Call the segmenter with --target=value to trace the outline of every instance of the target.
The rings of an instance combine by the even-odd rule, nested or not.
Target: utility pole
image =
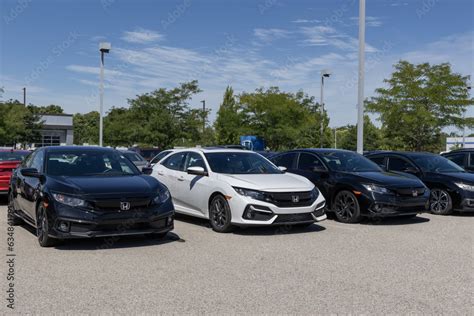
[[[99,115],[100,115],[99,122],[99,146],[103,147],[103,108],[104,86],[104,55],[105,53],[109,53],[111,48],[111,44],[109,43],[103,42],[99,44],[100,58],[100,81],[99,90],[100,96]]]
[[[324,69],[326,70],[321,71],[321,89],[320,93],[321,109],[321,113],[320,140],[320,147],[323,148],[324,127],[324,78],[327,77],[329,78],[331,74],[330,70]]]
[[[206,117],[206,104],[205,106],[206,101],[204,100],[202,100],[201,103],[202,103],[203,119],[203,134],[205,133]]]
[[[364,82],[365,60],[365,0],[359,0],[359,60],[358,83],[358,99],[357,132],[357,151],[359,154],[363,154],[364,120]]]
[[[23,103],[26,108],[26,87],[25,87],[21,90],[23,90]]]

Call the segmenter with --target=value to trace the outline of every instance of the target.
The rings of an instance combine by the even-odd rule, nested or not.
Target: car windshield
[[[82,151],[76,150],[74,151],[54,151],[49,153],[47,157],[46,168],[46,174],[53,176],[68,176],[72,177],[95,176],[111,176],[134,175],[139,174],[138,169],[122,154],[116,151],[94,150],[90,150]]]
[[[138,154],[136,153],[123,153],[124,156],[129,159],[133,162],[141,161],[145,161],[145,159]]]
[[[415,156],[412,158],[415,162],[422,170],[424,172],[429,172],[440,173],[444,172],[449,173],[456,172],[464,172],[466,171],[455,163],[448,159],[440,156],[432,155],[421,155],[419,156]]]
[[[250,152],[219,152],[217,153],[206,153],[205,155],[212,171],[217,173],[230,174],[277,174],[282,173],[277,167],[258,154]]]
[[[150,162],[152,164],[156,164],[158,162],[171,152],[172,151],[164,151],[160,153],[153,158]]]
[[[29,152],[20,152],[10,151],[6,151],[4,152],[0,152],[0,161],[22,161],[24,158],[28,153]]]
[[[345,172],[382,172],[382,169],[376,164],[370,160],[356,153],[343,151],[336,152],[327,152],[320,154],[324,160],[331,170]]]

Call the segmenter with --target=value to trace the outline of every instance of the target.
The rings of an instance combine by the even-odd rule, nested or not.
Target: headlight
[[[86,201],[81,199],[66,195],[65,195],[58,193],[52,193],[53,198],[59,203],[74,207],[85,207],[86,205]]]
[[[319,192],[317,188],[315,186],[311,192],[311,198],[312,200],[316,200],[318,198],[319,194]]]
[[[170,194],[169,190],[165,189],[163,190],[158,191],[158,195],[154,198],[153,202],[156,204],[161,204],[163,203],[170,198]]]
[[[253,199],[265,201],[266,199],[266,197],[264,193],[260,191],[253,190],[236,187],[233,187],[236,192],[241,195],[253,198]]]
[[[464,190],[469,191],[474,191],[474,185],[467,184],[463,183],[455,183],[455,185]]]
[[[363,184],[363,185],[368,191],[377,193],[382,194],[391,194],[390,190],[387,189],[387,188],[379,186],[372,184]]]

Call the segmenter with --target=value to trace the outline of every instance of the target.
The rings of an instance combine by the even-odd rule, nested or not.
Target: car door
[[[467,153],[452,153],[454,154],[450,154],[443,156],[446,158],[450,160],[455,163],[461,167],[466,169],[467,165]]]
[[[33,160],[37,153],[38,152],[33,152],[28,155],[20,166],[15,172],[16,172],[14,188],[16,191],[16,200],[18,209],[19,209],[26,213],[26,209],[25,211],[26,205],[26,199],[24,195],[26,190],[25,189],[25,179],[26,177],[21,174],[21,170],[26,168],[30,168]]]
[[[176,204],[178,176],[178,172],[184,168],[184,164],[186,156],[186,152],[179,152],[171,155],[162,162],[154,166],[153,170],[152,175],[165,185],[166,185],[170,192],[174,203]]]
[[[201,153],[195,152],[188,152],[186,157],[184,170],[179,172],[177,186],[177,199],[180,206],[184,212],[187,212],[193,215],[201,216],[205,216],[207,212],[207,203],[210,196],[211,187],[210,182],[211,182],[208,176],[196,175],[187,174],[187,168],[192,167],[202,167],[208,173],[208,168]]]
[[[35,220],[36,216],[36,202],[41,191],[41,182],[39,178],[35,177],[24,177],[24,182],[22,195],[24,199],[23,209],[31,219]],[[41,175],[44,171],[44,167],[45,151],[41,149],[37,151],[31,162],[30,168],[35,168]]]
[[[295,173],[299,174],[309,179],[321,192],[325,197],[328,196],[326,181],[328,180],[328,171],[326,167],[319,158],[315,154],[303,152],[299,154],[297,162],[297,169]]]

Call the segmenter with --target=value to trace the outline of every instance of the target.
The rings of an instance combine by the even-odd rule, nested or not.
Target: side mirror
[[[208,174],[203,167],[195,166],[193,167],[191,167],[187,168],[187,173],[192,175],[207,176]]]
[[[278,169],[284,173],[287,171],[287,168],[283,166],[278,166]]]
[[[143,174],[147,175],[151,175],[153,171],[153,168],[149,167],[143,167],[141,171],[142,171]]]
[[[21,169],[20,172],[23,176],[27,177],[40,178],[41,175],[36,168],[23,168],[25,169]]]

